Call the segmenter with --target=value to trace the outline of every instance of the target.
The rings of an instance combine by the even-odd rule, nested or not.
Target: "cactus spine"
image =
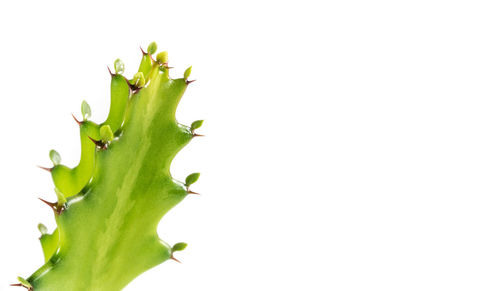
[[[158,223],[165,214],[192,192],[188,187],[198,179],[199,173],[188,175],[185,184],[173,179],[170,170],[170,165],[176,154],[196,136],[195,130],[201,126],[202,121],[194,121],[191,127],[179,124],[175,116],[177,106],[185,90],[192,81],[188,80],[191,68],[187,69],[183,78],[173,79],[169,77],[167,52],[158,53],[155,60],[156,43],[152,43],[143,54],[139,69],[131,80],[123,76],[124,66],[120,60],[115,61],[115,73],[111,73],[111,105],[107,119],[101,125],[88,120],[91,114],[90,108],[86,102],[82,103],[83,121],[76,120],[79,126],[81,143],[81,159],[77,167],[71,168],[60,164],[61,158],[57,152],[51,150],[50,157],[55,166],[49,169],[54,182],[57,202],[43,201],[53,209],[57,226],[53,233],[49,233],[46,227],[40,223],[39,229],[42,234],[40,239],[46,263],[27,279],[19,278],[19,283],[13,285],[37,291],[55,291],[59,290],[78,291],[109,291],[120,290],[141,273],[169,259],[176,260],[172,253],[185,249],[186,243],[180,243],[170,246],[160,239],[156,231]]]

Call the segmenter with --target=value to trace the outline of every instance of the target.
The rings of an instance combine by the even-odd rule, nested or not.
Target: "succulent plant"
[[[137,73],[129,80],[124,75],[124,63],[119,59],[114,62],[114,74],[110,69],[111,79],[111,104],[107,119],[101,125],[90,121],[91,107],[84,101],[81,108],[83,119],[79,120],[73,116],[79,125],[81,145],[81,161],[73,168],[62,165],[60,155],[52,149],[49,155],[54,166],[46,169],[50,172],[55,186],[56,202],[41,200],[53,210],[57,227],[51,234],[43,224],[39,224],[40,239],[46,263],[26,279],[19,277],[19,282],[13,285],[37,291],[108,291],[121,290],[136,277],[147,270],[169,259],[177,260],[173,254],[186,248],[187,244],[179,242],[172,247],[158,237],[157,226],[163,216],[189,194],[198,194],[188,189],[199,178],[199,173],[190,174],[183,183],[172,178],[170,166],[175,155],[197,135],[194,131],[201,126],[202,121],[195,121],[190,127],[178,123],[175,115],[177,106],[185,90],[192,81],[188,80],[192,67],[185,71],[183,78],[173,79],[169,76],[168,56],[166,52],[158,53],[154,59],[157,46],[153,41],[146,51],[142,51],[142,59]]]

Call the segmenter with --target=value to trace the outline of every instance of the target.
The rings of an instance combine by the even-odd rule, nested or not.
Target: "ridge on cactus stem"
[[[38,225],[45,263],[28,278],[18,277],[18,282],[11,285],[25,288],[31,291],[119,291],[140,274],[168,260],[179,261],[173,254],[184,249],[188,246],[184,241],[171,246],[157,235],[157,225],[167,212],[182,201],[189,194],[197,194],[188,188],[199,179],[200,173],[194,173],[185,178],[185,183],[180,182],[171,175],[170,165],[177,153],[198,135],[193,132],[202,126],[203,120],[194,121],[190,127],[179,123],[176,119],[176,109],[189,83],[187,79],[191,73],[191,67],[179,78],[171,78],[167,52],[158,53],[155,60],[153,56],[157,50],[157,44],[153,41],[142,55],[138,71],[125,77],[125,64],[118,58],[114,63],[114,73],[108,68],[111,75],[110,86],[111,103],[107,119],[101,123],[91,121],[91,107],[83,100],[81,107],[82,119],[73,116],[79,128],[81,153],[80,162],[73,168],[63,165],[59,153],[52,149],[49,154],[53,168],[41,168],[49,171],[53,179],[56,203],[39,198],[52,209],[57,227],[51,232],[43,223]]]

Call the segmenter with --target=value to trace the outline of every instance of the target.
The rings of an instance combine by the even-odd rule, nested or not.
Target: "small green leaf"
[[[18,281],[25,287],[29,289],[33,288],[32,287],[32,285],[25,279],[21,277],[17,277]]]
[[[107,143],[108,142],[112,141],[114,137],[113,131],[112,131],[110,126],[108,125],[103,125],[100,129],[100,134],[101,140]]]
[[[81,109],[82,115],[84,120],[86,120],[91,117],[91,109],[88,103],[84,100],[83,100],[81,105]]]
[[[140,88],[144,87],[144,86],[146,82],[144,75],[142,72],[139,72],[135,74],[132,80],[132,85],[133,83],[136,87]]]
[[[199,179],[200,175],[200,173],[194,173],[190,174],[190,175],[186,177],[185,181],[185,185],[188,187],[194,183]]]
[[[184,75],[184,79],[186,82],[191,73],[192,67],[191,65],[190,67],[185,70]]]
[[[125,69],[123,61],[120,59],[116,59],[114,63],[115,72],[118,74],[122,74],[124,73],[124,69]]]
[[[59,189],[55,188],[54,188],[58,201],[58,205],[60,206],[64,205],[67,201],[66,197],[65,196]]]
[[[163,64],[168,62],[168,53],[165,51],[158,53],[156,58],[158,63]]]
[[[152,55],[156,52],[157,48],[157,46],[156,42],[151,42],[148,47],[147,50],[148,54]]]
[[[201,127],[204,121],[202,120],[197,120],[192,123],[190,128],[191,132],[192,132],[197,129]]]
[[[54,165],[55,166],[60,164],[61,160],[60,154],[56,151],[55,150],[51,150],[49,153],[50,160],[51,160]]]
[[[44,235],[48,233],[48,229],[47,228],[44,224],[40,223],[38,225],[38,229],[42,235]]]
[[[187,246],[187,243],[181,242],[180,243],[176,243],[172,248],[172,252],[180,251],[184,250]]]

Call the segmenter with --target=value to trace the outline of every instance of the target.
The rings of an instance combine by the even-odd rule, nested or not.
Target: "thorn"
[[[183,263],[177,259],[176,259],[172,254],[170,258],[175,261],[179,263]]]
[[[32,291],[34,290],[30,287],[27,287],[19,283],[15,284],[10,284],[10,286],[18,287],[22,287],[26,288],[28,291]]]
[[[206,136],[204,135],[193,133],[193,135],[191,136],[196,137],[202,137]]]
[[[54,212],[55,213],[59,215],[65,210],[65,207],[61,205],[58,205],[58,203],[49,202],[41,198],[37,198],[40,200],[44,203],[50,207],[51,207]]]
[[[49,202],[41,198],[37,198],[40,200],[44,203],[50,207],[55,211],[57,210],[57,203]]]
[[[200,195],[200,193],[194,192],[190,190],[188,190],[187,193],[190,194]]]
[[[186,84],[189,85],[191,83],[197,81],[195,80],[186,80]]]
[[[107,67],[108,71],[113,78],[115,76],[114,72],[113,74],[109,67],[108,65]]]
[[[36,166],[39,168],[45,170],[49,172],[52,172],[53,168],[48,168],[40,166]]]
[[[81,126],[83,122],[80,121],[72,114],[73,119],[76,121],[79,126]]]
[[[138,92],[142,89],[142,87],[138,87],[130,83],[130,82],[126,77],[125,80],[127,83],[132,94],[136,94]]]
[[[102,142],[103,141],[99,141],[95,140],[89,136],[88,137],[98,148],[103,149],[107,149],[107,144]]]
[[[100,142],[95,140],[89,136],[88,137],[96,146],[100,144]]]
[[[49,202],[41,198],[37,198],[40,200],[44,203],[51,207],[52,208],[56,208],[57,204],[58,203]]]

